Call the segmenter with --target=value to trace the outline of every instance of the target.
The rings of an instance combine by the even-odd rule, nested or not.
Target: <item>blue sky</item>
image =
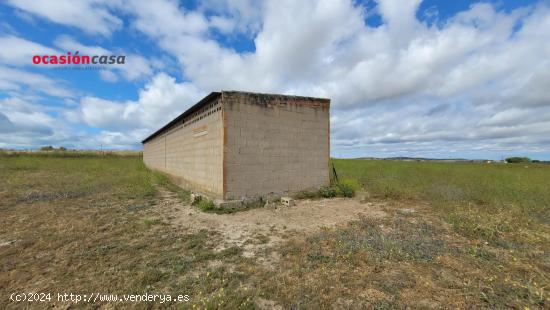
[[[324,1],[252,1],[248,0],[162,1],[115,0],[53,1],[10,0],[0,3],[0,148],[31,149],[47,145],[75,148],[139,149],[141,140],[210,92],[226,89],[331,97],[331,148],[333,157],[400,156],[483,158],[499,159],[506,156],[525,155],[540,159],[550,159],[550,96],[546,89],[550,76],[550,1],[438,1],[434,0]],[[77,51],[82,55],[124,55],[127,63],[90,70],[32,64],[33,55],[63,55]]]

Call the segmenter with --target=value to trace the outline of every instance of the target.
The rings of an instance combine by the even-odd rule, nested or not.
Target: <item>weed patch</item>
[[[316,199],[325,198],[344,197],[351,198],[355,196],[355,192],[361,188],[359,184],[356,180],[350,179],[346,179],[341,181],[337,184],[332,186],[322,187],[317,191],[301,191],[294,195],[294,198],[299,199]]]
[[[198,209],[199,209],[204,212],[210,212],[215,211],[216,207],[215,208],[214,202],[206,198],[203,198],[194,204]]]
[[[358,252],[364,250],[369,251],[371,258],[379,262],[390,261],[412,261],[416,260],[431,261],[445,251],[445,242],[440,238],[436,228],[424,222],[419,223],[411,223],[404,219],[400,218],[385,225],[371,219],[364,218],[358,222],[351,224],[351,229],[341,230],[336,239],[338,244],[339,252],[337,255],[344,256],[352,256]]]

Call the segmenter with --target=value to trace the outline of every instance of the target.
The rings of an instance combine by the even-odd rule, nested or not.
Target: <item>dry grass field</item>
[[[188,204],[189,194],[175,186],[163,175],[146,169],[139,156],[89,153],[72,155],[0,154],[0,308],[126,308],[288,309],[333,309],[456,308],[515,308],[544,309],[550,306],[550,165],[524,165],[334,160],[340,178],[359,187],[355,198],[312,198],[299,201],[297,206],[289,208],[271,206],[227,214],[204,212]],[[187,302],[81,302],[77,304],[57,301],[57,293],[92,294],[184,294],[190,296]],[[38,292],[55,294],[50,302],[13,302],[8,299],[15,292]]]

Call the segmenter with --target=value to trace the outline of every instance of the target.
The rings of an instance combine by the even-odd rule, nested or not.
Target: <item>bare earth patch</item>
[[[218,249],[222,250],[233,246],[243,247],[243,257],[258,257],[259,252],[266,254],[266,250],[273,248],[289,237],[299,234],[308,234],[313,233],[324,227],[332,227],[350,222],[361,217],[368,218],[384,218],[387,214],[383,211],[384,203],[363,203],[355,199],[338,198],[314,200],[297,200],[295,206],[291,207],[280,206],[254,209],[228,214],[205,213],[190,205],[182,203],[175,194],[162,188],[159,188],[160,203],[154,209],[161,213],[160,215],[172,224],[194,231],[207,230],[213,230],[219,232],[224,240]],[[277,253],[270,252],[268,260],[277,259]]]

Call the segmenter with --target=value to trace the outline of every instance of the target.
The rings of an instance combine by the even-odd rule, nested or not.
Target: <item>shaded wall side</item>
[[[309,100],[282,97],[270,98],[231,93],[223,95],[227,132],[227,141],[225,158],[226,172],[226,199],[238,199],[244,197],[264,196],[270,193],[289,194],[304,190],[312,190],[329,184],[329,103],[325,101],[316,102]]]
[[[183,187],[202,192],[216,198],[223,198],[223,169],[222,165],[223,145],[223,134],[222,113],[220,104],[217,99],[181,122],[173,126],[158,136],[144,144],[144,161],[147,166],[167,173],[176,178],[177,182]]]

